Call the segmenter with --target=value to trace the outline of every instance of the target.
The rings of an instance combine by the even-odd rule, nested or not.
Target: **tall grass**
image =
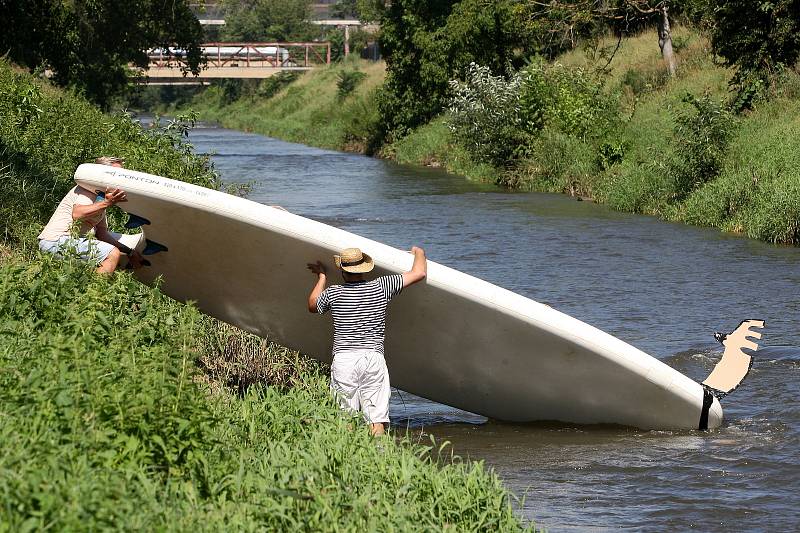
[[[753,238],[780,243],[800,243],[800,100],[782,97],[759,105],[754,113],[743,122],[732,141],[719,176],[692,194],[681,207],[678,218],[691,223],[721,227],[726,230],[744,233]]]
[[[45,528],[90,530],[104,528],[184,530],[188,529],[345,530],[439,530],[449,526],[457,530],[513,531],[519,529],[499,481],[478,463],[434,463],[428,447],[385,439],[378,446],[357,421],[343,416],[328,394],[327,380],[309,363],[294,365],[296,357],[271,348],[272,359],[291,366],[292,379],[258,380],[237,394],[210,392],[211,387],[192,361],[218,357],[219,344],[207,342],[210,337],[226,336],[225,349],[230,351],[232,330],[217,330],[192,307],[179,304],[125,275],[98,277],[83,263],[56,260],[48,256],[32,262],[12,260],[0,264],[0,417],[0,528],[14,531]],[[232,348],[259,340],[240,338]]]
[[[373,440],[360,419],[345,416],[330,397],[325,368],[311,359],[201,315],[194,307],[177,303],[122,272],[109,277],[95,275],[91,267],[73,259],[59,260],[36,251],[35,236],[67,189],[76,165],[104,154],[124,156],[128,166],[208,186],[220,183],[211,165],[183,142],[180,122],[144,131],[127,116],[107,117],[76,96],[56,91],[0,62],[0,310],[0,527],[0,531],[129,529],[146,530],[347,530],[453,530],[514,531],[521,529],[498,478],[479,464],[441,455],[440,448],[399,439]]]

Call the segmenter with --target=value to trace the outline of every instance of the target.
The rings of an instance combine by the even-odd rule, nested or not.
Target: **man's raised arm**
[[[103,200],[89,204],[77,204],[73,206],[72,215],[73,220],[79,220],[93,215],[106,209],[114,204],[127,201],[127,196],[124,190],[113,188],[115,189],[108,189]]]
[[[402,274],[403,280],[403,287],[407,287],[425,279],[427,274],[427,261],[424,250],[418,246],[413,246],[411,252],[414,256],[414,261],[411,270]]]
[[[325,267],[319,260],[315,263],[308,263],[307,266],[312,273],[318,276],[318,279],[309,295],[308,302],[308,309],[310,313],[317,313],[318,311],[317,302],[319,297],[325,288],[326,278]]]

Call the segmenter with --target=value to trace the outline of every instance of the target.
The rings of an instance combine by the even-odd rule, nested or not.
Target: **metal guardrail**
[[[276,42],[254,43],[245,43],[237,42],[229,43],[213,42],[200,45],[208,68],[234,67],[239,68],[308,68],[331,63],[331,42],[294,42],[282,43]],[[174,48],[165,49],[161,48],[148,51],[150,68],[178,68],[184,66],[185,50]]]

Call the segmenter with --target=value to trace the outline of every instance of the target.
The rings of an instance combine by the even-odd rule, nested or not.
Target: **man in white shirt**
[[[96,264],[98,273],[112,273],[116,270],[122,253],[128,254],[131,265],[136,268],[141,265],[142,257],[138,252],[119,242],[115,234],[109,231],[105,211],[109,207],[118,203],[127,201],[126,193],[121,189],[109,188],[103,197],[77,185],[68,192],[59,204],[48,223],[38,237],[40,250],[61,256],[66,251],[71,250],[84,260]],[[123,160],[115,157],[99,157],[94,163],[122,168]],[[71,229],[76,221],[80,222],[79,237],[72,237]],[[95,239],[88,238],[88,234],[93,231]]]

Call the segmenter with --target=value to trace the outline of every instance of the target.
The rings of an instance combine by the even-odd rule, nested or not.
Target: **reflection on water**
[[[313,148],[211,127],[194,130],[190,139],[200,151],[215,153],[214,161],[226,182],[255,183],[250,199],[269,204],[279,204],[296,213],[399,247],[424,246],[432,259],[550,305],[606,331],[650,353],[695,379],[705,378],[722,352],[712,332],[733,330],[744,317],[766,319],[767,327],[752,372],[743,386],[724,401],[726,426],[709,433],[642,431],[623,428],[501,424],[400,392],[394,394],[391,409],[393,423],[416,434],[450,441],[456,455],[486,461],[517,496],[519,512],[554,531],[615,528],[727,530],[732,529],[796,530],[800,521],[800,335],[800,248],[773,246],[720,233],[612,211],[600,206],[555,195],[511,193],[432,170],[400,166],[389,162]]]

